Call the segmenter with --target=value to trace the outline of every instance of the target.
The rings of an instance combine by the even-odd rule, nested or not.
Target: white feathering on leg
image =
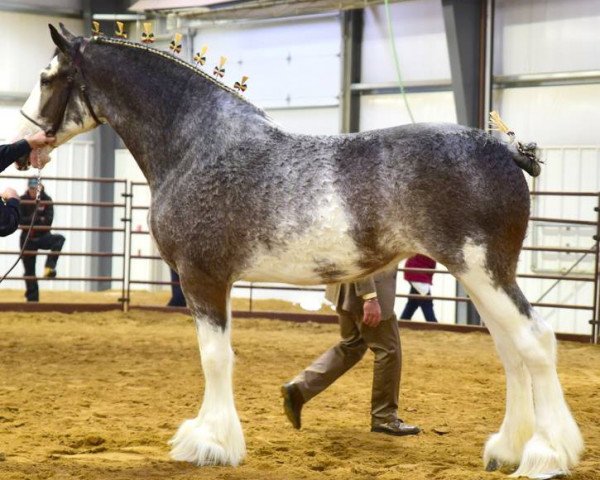
[[[583,441],[578,427],[573,418],[565,401],[556,370],[556,341],[552,329],[535,311],[531,310],[531,319],[522,314],[505,291],[495,285],[486,267],[486,252],[484,247],[467,242],[464,248],[464,257],[469,269],[458,276],[484,316],[505,365],[508,382],[512,383],[512,391],[508,391],[507,407],[514,401],[526,408],[524,412],[508,407],[505,423],[498,434],[493,435],[486,446],[484,457],[487,461],[493,459],[501,463],[514,463],[520,457],[519,467],[512,477],[524,476],[534,479],[545,479],[568,473],[578,462],[583,449]],[[519,361],[506,361],[506,354],[512,351],[520,357]],[[535,419],[530,418],[532,411],[528,405],[530,396],[533,400]],[[523,440],[527,438],[531,425],[535,425],[533,435],[523,444]],[[529,372],[530,384],[525,373],[519,372],[519,368],[524,368]],[[525,427],[521,428],[518,424],[525,421]]]
[[[203,403],[197,417],[184,421],[171,441],[171,457],[176,460],[191,462],[197,465],[227,465],[238,466],[245,456],[246,448],[241,425],[235,408],[232,387],[233,353],[230,343],[230,332],[229,327],[224,330],[212,324],[206,319],[196,319],[203,371],[205,378],[205,387]]]

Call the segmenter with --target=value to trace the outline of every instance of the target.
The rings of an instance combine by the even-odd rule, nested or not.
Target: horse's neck
[[[230,95],[208,80],[170,61],[150,53],[131,50],[127,47],[108,47],[101,45],[91,50],[88,78],[95,98],[99,99],[102,111],[109,123],[119,135],[136,160],[151,186],[158,184],[169,175],[178,164],[192,155],[203,158],[220,143],[236,136],[226,131],[236,130],[236,115],[226,116],[226,110],[232,108]]]

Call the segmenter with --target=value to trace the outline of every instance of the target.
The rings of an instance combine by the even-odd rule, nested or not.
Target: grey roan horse
[[[529,216],[529,193],[521,166],[528,163],[514,148],[479,130],[440,124],[420,124],[340,136],[308,136],[284,132],[261,110],[199,70],[174,56],[133,43],[101,37],[88,39],[50,29],[59,52],[42,74],[23,111],[32,121],[24,120],[23,131],[55,125],[59,145],[102,122],[110,124],[127,145],[149,182],[152,195],[150,229],[163,258],[178,272],[196,324],[205,380],[204,400],[197,417],[184,422],[172,440],[172,458],[199,464],[239,464],[245,454],[245,442],[233,400],[230,301],[231,286],[236,280],[275,281],[297,284],[318,284],[352,280],[385,268],[418,251],[442,262],[467,290],[490,331],[507,374],[506,414],[500,429],[485,443],[484,464],[490,469],[518,464],[515,475],[541,479],[563,474],[576,465],[583,448],[580,432],[565,402],[555,367],[556,340],[550,327],[531,307],[515,282],[515,271]]]

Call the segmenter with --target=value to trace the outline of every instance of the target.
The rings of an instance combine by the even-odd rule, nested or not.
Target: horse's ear
[[[61,21],[59,24],[59,26],[63,36],[69,41],[71,42],[76,38],[65,26]]]
[[[49,27],[52,39],[55,44],[60,51],[67,56],[72,57],[73,47],[69,40],[62,36],[53,25],[49,24]]]

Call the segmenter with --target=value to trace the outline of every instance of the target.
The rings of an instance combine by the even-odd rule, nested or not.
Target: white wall
[[[548,72],[558,72],[600,69],[600,56],[598,50],[600,35],[600,3],[596,0],[496,0],[495,31],[494,74],[499,75],[509,75]]]
[[[224,82],[231,86],[244,75],[249,76],[248,89],[245,94],[251,101],[266,109],[292,107],[338,106],[341,81],[339,57],[341,45],[341,28],[338,14],[326,16],[228,25],[200,29],[194,38],[194,52],[199,51],[204,44],[208,45],[207,62],[203,68],[211,74],[221,55],[228,57]]]
[[[409,81],[431,79],[450,79],[450,68],[441,3],[439,0],[411,0],[390,5],[390,15],[393,23],[394,37],[403,79]],[[365,8],[361,76],[363,83],[375,83],[396,81],[397,78],[388,36],[387,23],[384,6]]]
[[[596,70],[600,69],[600,3],[596,0],[530,0],[525,2],[512,0],[498,0],[496,4],[494,75],[537,74],[551,72],[570,72]],[[589,145],[598,144],[597,130],[594,126],[600,124],[600,84],[588,85],[504,89],[495,92],[494,104],[510,122],[511,128],[543,145]]]
[[[52,57],[55,47],[50,37],[48,26],[49,22],[57,27],[60,21],[75,34],[81,34],[83,30],[83,20],[0,11],[0,31],[3,39],[0,45],[0,92],[21,93],[29,93],[38,77],[39,71],[47,66]]]

